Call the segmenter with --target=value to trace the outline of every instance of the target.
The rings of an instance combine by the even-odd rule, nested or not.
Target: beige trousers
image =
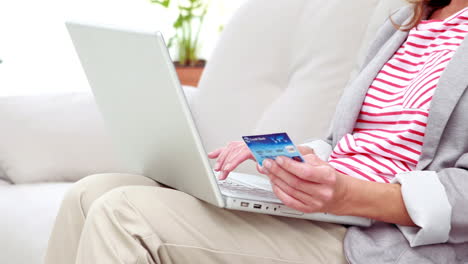
[[[205,264],[216,263],[345,263],[342,243],[346,229],[339,225],[221,209],[201,201],[181,192],[161,187],[152,180],[141,176],[124,174],[102,174],[88,177],[75,184],[65,197],[58,215],[50,240],[45,264],[60,264],[77,263],[81,264],[134,263],[201,263]]]

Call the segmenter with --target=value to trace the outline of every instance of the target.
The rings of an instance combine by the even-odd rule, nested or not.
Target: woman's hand
[[[397,184],[380,183],[360,180],[340,173],[327,163],[314,154],[312,149],[300,145],[298,148],[306,162],[298,162],[286,157],[279,157],[274,160],[264,160],[263,167],[256,166],[260,173],[268,175],[272,183],[273,189],[276,195],[285,205],[305,213],[320,212],[326,212],[338,215],[348,215],[359,216],[386,222],[409,226],[415,226],[407,211],[402,197],[401,186]],[[218,159],[215,170],[221,172],[219,179],[226,179],[229,173],[235,169],[238,165],[246,160],[254,158],[244,142],[232,142],[227,145],[208,154],[211,159]],[[382,206],[381,200],[389,201],[393,206]]]
[[[219,177],[220,180],[223,180],[227,178],[230,172],[231,172],[238,166],[242,163],[247,160],[256,160],[252,154],[246,144],[242,141],[235,141],[231,142],[226,146],[209,153],[208,156],[211,159],[218,159],[214,168],[215,171],[220,172]],[[312,149],[308,147],[302,146],[297,146],[298,150],[302,155],[306,155],[314,153]],[[257,163],[257,170],[262,173],[261,169]]]
[[[274,160],[265,160],[263,163],[263,168],[260,169],[262,173],[268,175],[272,184],[273,190],[278,198],[287,206],[305,213],[320,212],[327,212],[339,215],[342,214],[345,204],[347,190],[345,181],[349,177],[336,171],[333,167],[314,154],[304,155],[305,162],[298,162],[286,157],[279,157]]]
[[[409,226],[416,226],[409,215],[404,203],[400,185],[360,180],[338,172],[330,165],[313,154],[304,155],[305,163],[298,162],[286,157],[279,157],[274,160],[265,160],[261,169],[270,179],[276,196],[286,205],[304,213],[325,212],[340,215],[360,216],[385,222]],[[386,201],[392,206],[382,206],[382,201]]]

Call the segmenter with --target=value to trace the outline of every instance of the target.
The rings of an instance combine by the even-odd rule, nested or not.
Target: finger
[[[275,162],[270,160],[265,160],[264,163],[265,167],[269,167],[268,170],[268,175],[272,181],[270,175],[276,178],[280,179],[293,188],[306,192],[310,192],[318,190],[317,184],[310,181],[307,181],[297,176],[292,174],[284,169]]]
[[[229,145],[227,146],[226,146],[222,152],[218,157],[214,170],[216,171],[220,171],[220,169],[224,166],[224,162],[226,158],[229,154],[231,152],[231,148],[233,148]]]
[[[307,206],[300,201],[292,197],[283,191],[280,187],[276,185],[272,185],[273,192],[274,192],[278,199],[280,199],[283,203],[285,205],[293,209],[303,212],[308,211],[308,210]]]
[[[227,179],[228,176],[230,172],[226,171],[221,171],[218,176],[219,181],[220,180],[224,180]]]
[[[262,174],[266,174],[269,172],[265,170],[264,167],[260,166],[257,162],[256,165],[256,167],[258,172]]]
[[[218,177],[221,180],[225,180],[233,169],[236,167],[232,165],[225,162],[229,157],[229,156],[233,155],[231,150],[229,152],[224,158],[223,162],[218,165],[219,166],[218,169],[220,172],[220,173]]]
[[[315,154],[315,152],[313,148],[306,146],[299,146],[297,147],[299,151],[302,155]]]
[[[224,149],[224,146],[223,148],[219,148],[209,153],[208,152],[208,156],[210,159],[214,159],[216,158],[221,154]]]
[[[310,194],[294,188],[288,185],[287,183],[276,177],[275,176],[272,180],[272,185],[275,185],[279,187],[283,192],[306,205],[308,209],[307,213],[316,212],[320,210],[323,206],[324,202],[318,198],[314,197]]]
[[[304,180],[313,182],[318,183],[327,183],[325,184],[333,183],[332,180],[333,168],[327,164],[325,165],[312,165],[308,163],[298,162],[286,157],[281,156],[276,159],[276,163],[283,169],[291,174],[295,175],[300,178]],[[311,160],[315,157],[310,157]]]
[[[320,159],[316,154],[312,153],[313,154],[308,154],[303,156],[305,162],[311,165],[317,166],[320,165],[324,165],[328,164],[327,162]]]
[[[229,156],[225,158],[224,164],[222,170],[232,171],[240,164],[246,160],[250,158],[251,154],[249,150],[246,150],[243,146],[239,146],[236,150],[233,150]]]

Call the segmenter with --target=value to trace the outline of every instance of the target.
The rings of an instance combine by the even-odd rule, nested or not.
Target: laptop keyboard
[[[224,195],[231,196],[239,198],[247,198],[245,196],[262,198],[266,200],[279,200],[272,191],[262,189],[247,185],[237,183],[230,180],[226,180],[224,181],[219,181],[218,184],[221,190]]]

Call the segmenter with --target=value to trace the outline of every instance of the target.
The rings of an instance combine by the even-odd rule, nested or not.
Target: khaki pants
[[[141,176],[122,174],[104,174],[89,177],[75,184],[66,196],[60,209],[50,241],[45,264],[60,264],[77,263],[81,264],[134,263],[256,263],[345,263],[342,244],[346,229],[339,225],[221,209],[201,201],[181,192],[161,187],[152,180]]]

